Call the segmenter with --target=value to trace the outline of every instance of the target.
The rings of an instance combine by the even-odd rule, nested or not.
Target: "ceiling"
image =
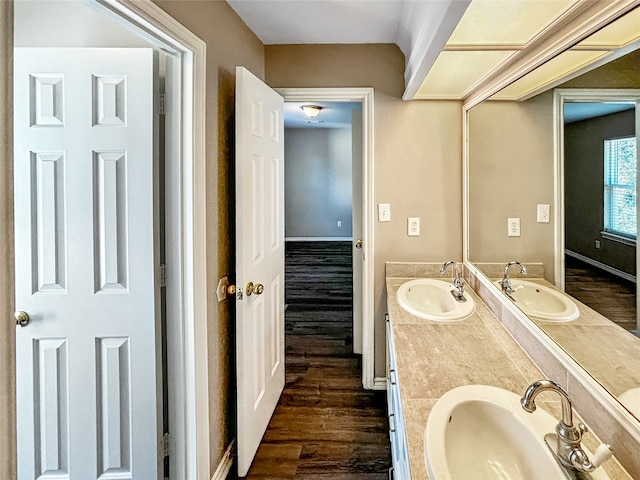
[[[351,127],[352,121],[352,111],[362,109],[361,103],[357,102],[316,102],[312,103],[323,108],[316,117],[312,118],[307,117],[300,108],[310,102],[285,102],[284,107],[284,124],[285,128],[346,128]]]
[[[635,108],[635,104],[627,102],[601,102],[597,103],[587,102],[579,102],[574,103],[564,103],[564,123],[566,124],[588,119],[611,114],[623,111],[630,110]]]
[[[227,0],[231,6],[265,45],[286,44],[392,43],[397,43],[399,26],[406,0],[378,0],[372,1],[354,0]]]
[[[526,58],[526,54],[545,42],[567,24],[566,19],[578,20],[594,3],[586,0],[278,0],[226,0],[265,45],[285,44],[396,43],[406,58],[404,99],[469,99],[483,85],[498,77],[514,59]],[[640,47],[640,7],[615,22],[615,26],[602,27],[594,24],[596,33],[574,45],[570,50],[540,62],[540,67],[492,97],[507,100],[522,100],[549,88],[560,81],[575,77],[612,59]],[[620,4],[631,5],[630,0],[621,0]],[[605,1],[599,7],[604,11]]]

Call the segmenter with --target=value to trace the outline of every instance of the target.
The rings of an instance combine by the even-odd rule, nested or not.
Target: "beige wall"
[[[285,238],[298,237],[314,238],[339,237],[350,240],[352,233],[352,132],[349,128],[285,128]],[[338,220],[342,222],[341,227],[337,225]]]
[[[472,262],[505,263],[512,260],[526,262],[543,262],[545,266],[545,279],[554,282],[554,219],[551,211],[551,223],[536,223],[537,204],[546,204],[554,206],[554,191],[552,93],[546,93],[524,102],[487,101],[469,110],[469,257]],[[521,237],[507,237],[507,218],[516,217],[521,218]]]
[[[553,135],[553,98],[550,90],[525,102],[487,101],[471,109],[469,113],[469,181],[470,185],[469,210],[469,257],[472,262],[504,262],[515,259],[525,262],[542,261],[545,265],[545,279],[554,282],[553,211],[550,224],[537,224],[536,219],[536,205],[540,203],[550,204],[552,211],[554,206]],[[640,88],[640,77],[637,73],[640,65],[640,50],[631,53],[561,85],[556,88]],[[521,237],[506,237],[508,217],[521,217]]]
[[[165,1],[157,0],[157,4],[205,42],[207,46],[206,128],[207,132],[206,150],[207,162],[206,179],[207,201],[207,259],[207,283],[209,363],[210,431],[210,470],[212,475],[234,434],[234,415],[230,402],[230,394],[235,398],[235,391],[231,391],[234,380],[230,378],[233,350],[230,345],[232,325],[230,319],[230,310],[234,305],[226,301],[218,304],[215,292],[219,277],[231,273],[234,268],[233,238],[234,218],[229,218],[230,202],[234,201],[233,178],[229,178],[230,166],[234,160],[234,115],[235,65],[243,65],[259,78],[264,78],[264,47],[257,37],[250,31],[225,1]]]
[[[459,102],[402,101],[404,58],[397,46],[385,44],[368,44],[364,45],[282,45],[266,47],[266,82],[273,87],[373,87],[375,100],[374,193],[375,211],[378,203],[391,203],[392,222],[375,224],[375,284],[374,288],[375,316],[376,376],[383,377],[385,373],[385,348],[384,315],[386,311],[385,288],[385,261],[442,261],[462,258],[461,106]],[[407,237],[407,216],[421,217],[422,236],[418,237]]]
[[[15,324],[12,320],[14,299],[13,280],[13,185],[12,177],[13,137],[12,81],[13,77],[12,61],[13,54],[13,1],[0,1],[0,226],[0,300],[0,374],[0,478],[5,479],[16,478],[15,398],[15,362],[14,358],[15,332]]]

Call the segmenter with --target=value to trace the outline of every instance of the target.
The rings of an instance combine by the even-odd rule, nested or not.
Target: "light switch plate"
[[[390,204],[388,203],[380,203],[378,206],[379,219],[378,217],[379,222],[389,222],[391,221],[391,217]]]
[[[550,205],[544,204],[538,204],[537,207],[537,222],[540,223],[550,223]]]
[[[408,236],[419,236],[420,234],[420,218],[418,217],[408,217]]]
[[[508,236],[511,237],[519,237],[520,235],[520,218],[508,218]]]

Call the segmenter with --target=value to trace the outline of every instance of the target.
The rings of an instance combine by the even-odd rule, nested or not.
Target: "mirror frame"
[[[629,410],[583,367],[578,363],[533,321],[511,302],[507,298],[469,259],[469,182],[469,111],[480,102],[469,102],[462,105],[463,162],[462,167],[463,183],[463,262],[470,275],[476,278],[476,284],[482,289],[486,289],[500,301],[503,310],[513,315],[526,330],[554,357],[566,368],[567,373],[575,379],[609,414],[624,429],[640,443],[640,419],[636,418]],[[561,137],[564,133],[562,122],[561,110],[565,100],[601,98],[603,90],[575,89],[555,89],[554,94],[554,178],[556,193],[554,212],[556,221],[554,227],[555,236],[556,280],[559,272],[557,269],[560,246],[564,250],[564,195],[563,180],[564,166],[559,153],[564,144]],[[607,90],[618,93],[617,99],[636,99],[636,125],[640,125],[640,90],[619,90]],[[559,263],[564,269],[564,260],[563,255]],[[520,345],[526,353],[527,345]],[[562,195],[562,201],[557,200]],[[562,281],[565,273],[562,271]]]

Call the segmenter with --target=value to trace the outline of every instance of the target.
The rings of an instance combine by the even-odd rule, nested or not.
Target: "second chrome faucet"
[[[582,435],[587,432],[586,426],[581,423],[576,426],[573,421],[573,411],[571,399],[565,389],[557,383],[550,380],[539,380],[529,386],[521,400],[521,405],[524,410],[532,414],[536,409],[535,399],[540,392],[551,391],[557,393],[560,397],[562,410],[561,419],[557,425],[555,433],[548,433],[544,439],[550,449],[554,454],[558,462],[563,468],[567,478],[574,480],[586,480],[591,478],[588,474],[612,456],[612,450],[608,445],[602,444],[596,451],[592,460],[590,460],[581,445]]]
[[[445,275],[447,267],[452,266],[454,273],[453,283],[454,289],[450,292],[458,302],[466,302],[466,298],[464,296],[464,284],[460,276],[459,266],[456,261],[447,261],[441,266],[440,273],[441,275]]]
[[[513,265],[520,265],[520,274],[524,275],[528,274],[525,265],[518,261],[510,261],[505,265],[503,278],[501,282],[502,290],[507,296],[511,297],[511,294],[515,291],[512,286],[511,281],[509,277],[509,268]]]

